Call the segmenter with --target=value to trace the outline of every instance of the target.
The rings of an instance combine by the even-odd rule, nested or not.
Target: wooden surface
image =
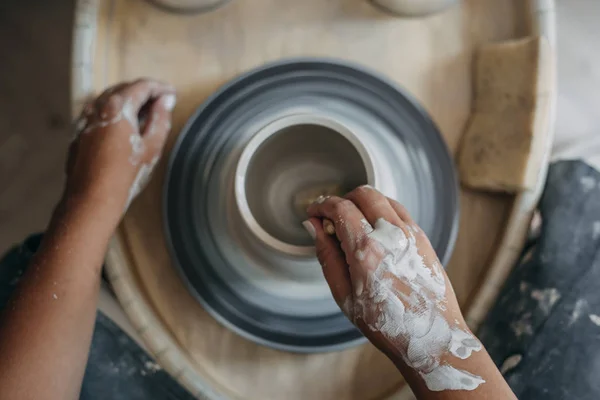
[[[185,16],[168,14],[143,1],[80,1],[78,5],[74,52],[73,91],[75,112],[86,96],[116,82],[147,75],[169,81],[178,88],[178,103],[174,113],[172,141],[189,116],[216,88],[239,73],[267,62],[290,56],[322,56],[337,57],[364,64],[396,80],[418,98],[438,124],[452,152],[456,150],[472,106],[472,52],[479,44],[525,36],[535,28],[527,0],[469,0],[439,15],[425,19],[400,19],[387,15],[362,0],[267,0],[237,1],[206,15]],[[227,397],[250,399],[380,399],[395,395],[402,384],[399,374],[370,344],[335,354],[297,355],[271,350],[248,342],[219,325],[188,294],[172,266],[162,233],[161,196],[165,163],[163,159],[150,184],[132,206],[117,233],[108,256],[109,274],[121,303],[160,364],[197,395],[209,393],[211,388]],[[488,300],[520,246],[537,193],[516,196],[492,195],[462,189],[460,202],[462,210],[458,240],[448,271],[460,301],[467,314],[477,306],[483,288],[492,285],[484,294]],[[476,323],[486,311],[481,306],[472,319]],[[547,139],[539,143],[545,156]],[[544,168],[538,168],[543,179]]]
[[[70,122],[71,118],[69,85],[70,75],[70,40],[75,0],[61,0],[53,3],[37,0],[7,0],[0,3],[0,51],[2,55],[0,63],[0,254],[4,254],[8,248],[22,241],[31,233],[43,231],[62,190],[66,150],[72,136]]]

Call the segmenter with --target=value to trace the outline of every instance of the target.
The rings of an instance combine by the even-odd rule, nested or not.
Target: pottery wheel
[[[320,184],[329,167],[343,175],[360,163],[346,184],[368,183],[404,204],[428,236],[443,263],[448,260],[456,237],[458,209],[458,191],[453,163],[440,133],[422,108],[409,96],[389,81],[356,65],[321,59],[296,59],[263,66],[228,83],[202,105],[184,127],[172,152],[164,193],[164,211],[167,239],[173,260],[192,294],[221,323],[252,341],[282,350],[308,352],[339,350],[363,342],[363,337],[342,314],[332,298],[314,254],[310,249],[310,239],[298,221],[277,226],[278,222],[296,219],[286,211],[296,182]],[[316,173],[308,167],[293,167],[295,148],[300,154],[321,145],[324,152],[314,157],[323,159]],[[248,150],[260,135],[268,137],[255,148],[252,155],[269,159],[255,160],[248,156]],[[262,195],[269,207],[257,211],[251,200]],[[261,232],[283,246],[272,245],[256,232]],[[248,208],[240,207],[240,192],[245,194]],[[270,209],[278,217],[269,220]]]

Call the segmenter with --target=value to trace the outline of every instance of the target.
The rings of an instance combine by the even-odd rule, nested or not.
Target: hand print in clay
[[[459,390],[473,390],[486,382],[484,378],[459,367],[460,361],[468,359],[473,353],[481,350],[482,346],[465,325],[451,286],[441,265],[427,237],[401,205],[368,186],[364,186],[353,191],[343,198],[333,196],[309,207],[310,223],[317,226],[323,217],[334,222],[337,238],[323,235],[316,240],[318,256],[335,299],[345,313],[370,340],[393,359],[397,359],[417,373],[430,391]]]
[[[160,158],[164,144],[171,127],[171,112],[175,105],[175,91],[172,86],[149,79],[141,79],[130,83],[119,84],[108,89],[92,102],[86,104],[76,124],[76,134],[70,149],[67,167],[67,191],[74,196],[101,198],[106,206],[126,210],[130,203],[146,184],[154,167]]]

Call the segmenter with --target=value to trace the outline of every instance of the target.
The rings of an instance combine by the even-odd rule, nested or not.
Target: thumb
[[[345,259],[345,255],[338,240],[334,236],[328,235],[324,230],[321,218],[313,217],[303,222],[304,227],[315,240],[315,244],[317,257],[323,269],[323,273],[334,298],[336,302],[349,317],[347,310],[344,310],[344,305],[352,294],[352,285],[351,283],[349,269]]]
[[[149,107],[148,114],[148,121],[143,128],[141,135],[145,143],[148,154],[147,155],[149,159],[159,156],[161,153],[171,128],[171,114],[176,102],[176,98],[174,94],[164,94],[152,101]]]

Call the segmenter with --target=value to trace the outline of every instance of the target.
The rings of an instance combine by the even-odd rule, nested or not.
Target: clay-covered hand
[[[398,363],[405,365],[420,374],[430,390],[444,390],[456,380],[461,389],[472,390],[484,381],[478,377],[453,367],[455,359],[461,362],[482,346],[466,327],[451,285],[426,235],[413,220],[404,207],[369,186],[363,186],[351,192],[343,198],[333,196],[313,204],[308,209],[311,227],[306,228],[316,236],[317,255],[333,296],[343,311],[372,343]],[[336,236],[327,235],[323,228],[323,218],[333,221]]]
[[[160,156],[171,126],[171,112],[176,102],[175,89],[170,85],[149,79],[140,79],[130,83],[121,83],[108,89],[93,101],[86,104],[76,124],[76,136],[69,150],[67,166],[67,183],[64,197],[68,199],[77,198],[87,202],[91,201],[109,211],[118,221],[132,200],[144,186]]]

